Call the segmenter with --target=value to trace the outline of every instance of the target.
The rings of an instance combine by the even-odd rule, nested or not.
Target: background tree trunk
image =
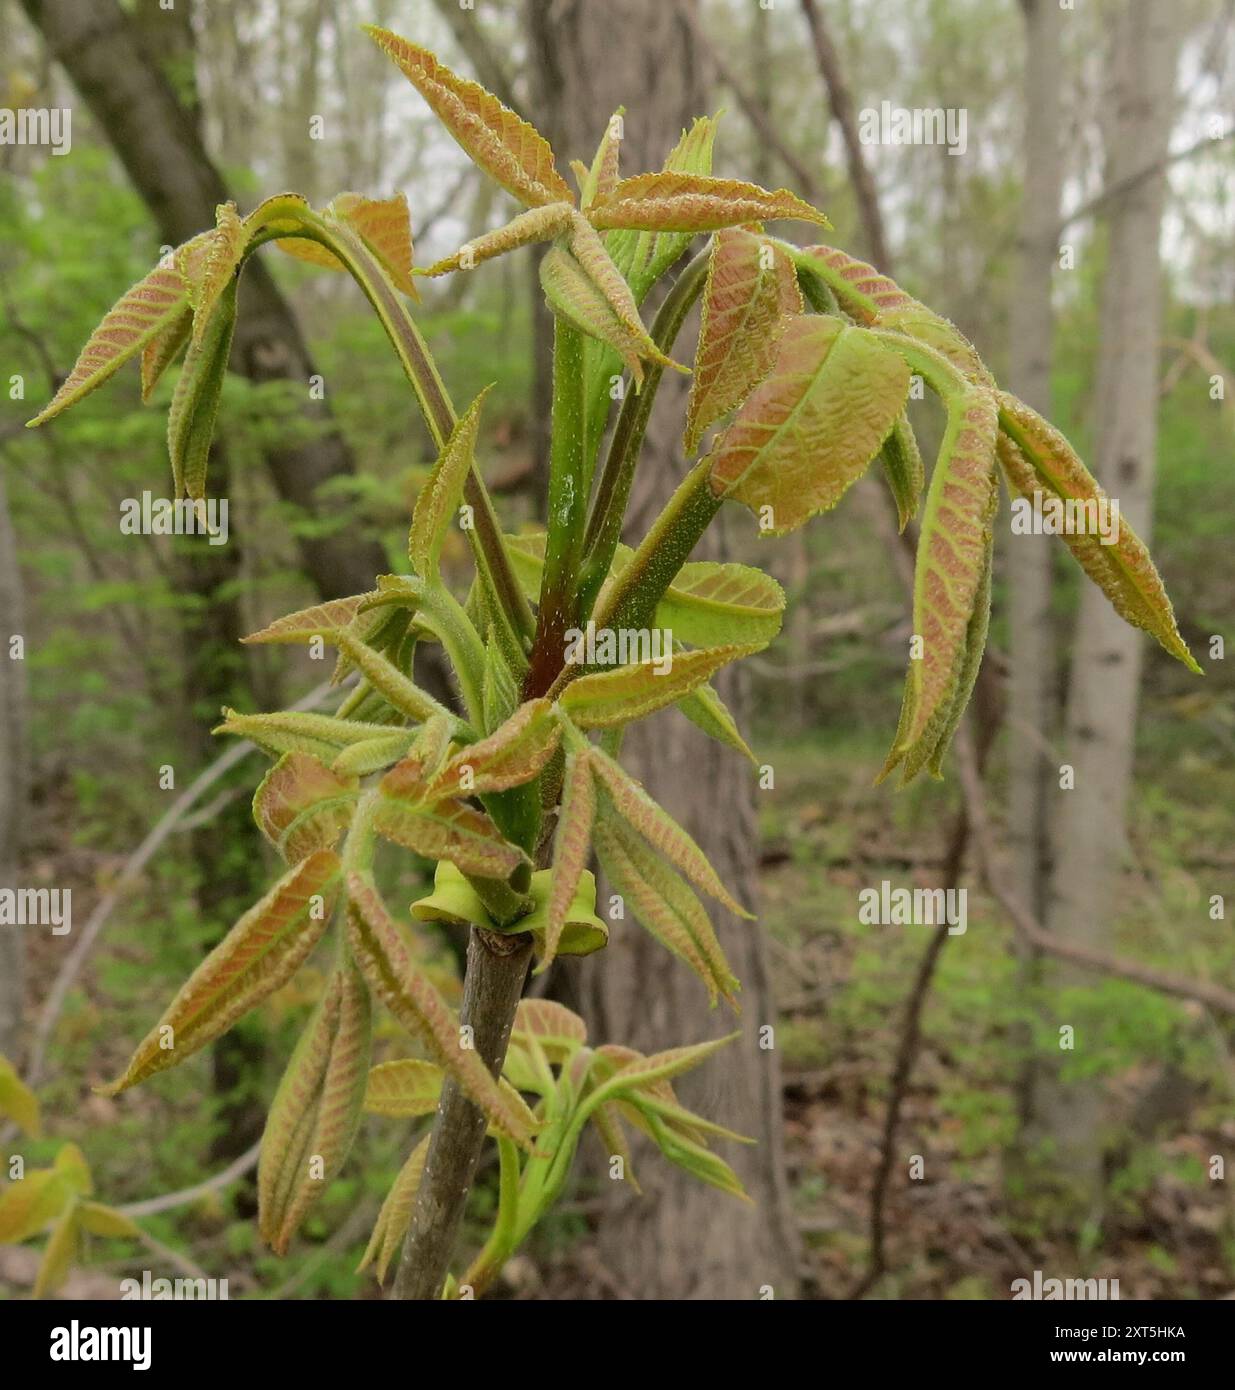
[[[23,583],[9,510],[4,470],[0,467],[0,888],[18,888],[21,863],[21,830],[26,821],[27,767],[27,706],[25,661],[11,659],[10,639],[17,635],[27,642]],[[18,926],[0,927],[0,1055],[21,1066],[19,1051],[24,1000],[26,929]]]
[[[50,54],[61,63],[89,105],[168,244],[178,244],[215,223],[215,207],[228,198],[227,188],[205,149],[193,116],[181,106],[168,81],[148,57],[154,15],[147,20],[144,34],[113,0],[83,5],[74,0],[21,0],[25,11],[44,36]],[[347,445],[332,424],[327,405],[308,400],[308,380],[316,371],[294,314],[260,259],[253,259],[243,274],[240,312],[232,347],[232,367],[256,382],[287,379],[305,383],[304,415],[321,423],[322,433],[308,442],[268,449],[266,459],[279,496],[318,518],[324,513],[314,494],[327,481],[355,472]],[[364,591],[385,564],[380,544],[339,533],[301,537],[298,543],[306,570],[323,598]],[[160,11],[169,27],[180,22]]]
[[[1052,789],[1053,865],[1047,909],[1048,929],[1082,944],[1106,949],[1125,851],[1127,799],[1131,775],[1144,638],[1121,620],[1095,586],[1082,586],[1067,703],[1065,758],[1075,768],[1075,790]],[[1159,241],[1166,171],[1158,170],[1124,188],[1110,201],[1094,409],[1095,473],[1126,519],[1148,544],[1152,527],[1158,392],[1157,368],[1161,321]],[[1175,14],[1152,0],[1125,0],[1113,9],[1106,186],[1112,187],[1165,157],[1172,125],[1177,38]],[[1044,1064],[1034,1107],[1050,1145],[1050,1166],[1057,1185],[1055,1215],[1063,1220],[1069,1201],[1090,1212],[1101,1195],[1102,1097],[1095,1081],[1062,1083],[1056,1066]],[[1052,967],[1047,978],[1054,994],[1082,980],[1070,967]],[[1061,1016],[1051,1022],[1060,1025],[1075,1021]]]
[[[1023,179],[1019,242],[1011,304],[1008,388],[1041,413],[1050,417],[1054,320],[1051,285],[1056,258],[1063,162],[1059,121],[1061,12],[1055,0],[1020,0],[1025,20]],[[1046,807],[1049,739],[1054,736],[1053,677],[1056,666],[1051,614],[1051,577],[1055,538],[1041,535],[1011,535],[1007,553],[1010,624],[1008,837],[1011,849],[1010,874],[1017,895],[1038,921],[1044,921],[1047,877]],[[1022,1128],[1030,1123],[1034,1065],[1028,1057],[1016,1099]],[[1027,953],[1020,978],[1026,987],[1038,974],[1036,953]],[[1020,1144],[1010,1158],[1009,1173],[1018,1170],[1026,1153]]]
[[[741,1039],[706,1068],[681,1081],[683,1101],[758,1139],[758,1146],[726,1151],[755,1202],[747,1208],[688,1178],[647,1148],[634,1153],[643,1197],[601,1175],[605,1206],[596,1234],[597,1255],[617,1288],[635,1298],[755,1298],[766,1284],[781,1298],[794,1292],[795,1246],[784,1174],[779,1056],[759,1048],[759,1028],[774,1021],[760,928],[715,910],[718,933],[742,986]],[[708,85],[686,16],[657,0],[617,0],[607,5],[532,2],[528,7],[529,34],[541,100],[534,104],[559,155],[589,160],[610,116],[619,104],[626,107],[623,169],[628,172],[659,168],[683,128],[706,110]],[[624,746],[633,773],[699,841],[722,878],[742,900],[753,906],[757,847],[752,771],[741,759],[700,736],[675,710],[633,726]],[[610,946],[600,957],[563,971],[597,1041],[617,1040],[648,1052],[724,1033],[737,1025],[720,1011],[709,1012],[700,982],[630,919],[615,924]],[[629,532],[641,536],[685,469],[678,448],[686,387],[668,373],[660,389],[632,501]],[[714,528],[696,553],[698,559],[720,554],[720,539]],[[721,681],[722,694],[742,719],[740,690]]]

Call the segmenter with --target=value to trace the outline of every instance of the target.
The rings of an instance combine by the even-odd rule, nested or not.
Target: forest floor
[[[885,1215],[888,1273],[868,1296],[927,1299],[1008,1299],[1013,1280],[1034,1275],[1119,1279],[1120,1298],[1221,1298],[1235,1291],[1235,1207],[1229,1183],[1210,1180],[1210,1156],[1235,1153],[1234,1076],[1221,1025],[1199,1008],[1098,976],[1070,1002],[1069,1015],[1093,1021],[1087,1068],[1102,1089],[1107,1125],[1107,1201],[1079,1236],[1016,1217],[1004,1198],[1004,1160],[1017,1141],[1015,1098],[1021,1066],[1014,1038],[1025,1007],[1018,995],[1013,930],[995,903],[974,885],[968,861],[960,880],[969,887],[966,932],[947,938],[926,1006],[921,1044],[903,1109]],[[868,1268],[871,1181],[879,1163],[889,1088],[911,980],[933,932],[930,926],[869,926],[859,920],[860,889],[936,886],[955,812],[953,786],[935,783],[900,794],[889,827],[887,794],[871,785],[881,754],[874,747],[842,750],[830,741],[826,750],[800,745],[772,757],[779,783],[763,810],[762,920],[770,935],[784,1051],[787,1148],[798,1219],[818,1295],[845,1298]],[[1117,948],[1180,969],[1198,954],[1196,940],[1184,951],[1174,935],[1184,912],[1210,929],[1229,972],[1229,929],[1196,910],[1206,866],[1230,853],[1203,787],[1190,787],[1189,803],[1169,802],[1172,834],[1157,824],[1172,788],[1153,789],[1138,801],[1132,831],[1136,914],[1120,915]],[[921,1178],[909,1177],[913,1156],[921,1156]]]
[[[1230,1297],[1235,1286],[1235,1211],[1230,1184],[1210,1179],[1211,1155],[1235,1155],[1235,1072],[1223,1023],[1200,1008],[1099,977],[1069,996],[1068,1015],[1091,1043],[1076,1060],[1103,1088],[1109,1122],[1107,1202],[1087,1228],[1060,1232],[1013,1217],[1004,1196],[1004,1159],[1016,1139],[1015,1099],[1022,1055],[1013,1041],[1036,1010],[1019,995],[1012,928],[975,883],[968,862],[961,877],[969,892],[965,933],[948,937],[926,1005],[921,1046],[907,1093],[886,1210],[888,1274],[867,1295],[876,1298],[1006,1299],[1016,1278],[1118,1278],[1121,1298]],[[843,1299],[867,1269],[871,1190],[906,997],[932,928],[863,924],[857,906],[863,888],[934,886],[955,813],[956,785],[928,782],[894,795],[870,785],[883,751],[872,743],[829,740],[760,749],[776,769],[777,785],[762,801],[761,923],[768,933],[783,1062],[786,1136],[794,1207],[805,1250],[810,1295]],[[199,1181],[209,1173],[201,1138],[215,1124],[206,1054],[185,1065],[193,1083],[159,1077],[121,1103],[90,1094],[85,1085],[114,1073],[165,1000],[167,980],[201,957],[200,925],[168,908],[184,894],[156,871],[140,904],[108,926],[108,950],[88,972],[61,1019],[44,1098],[53,1131],[31,1149],[30,1162],[46,1164],[65,1138],[82,1142],[108,1201],[133,1201]],[[1228,925],[1204,911],[1215,876],[1229,875],[1228,808],[1206,765],[1154,749],[1159,781],[1138,787],[1117,949],[1178,970],[1231,978],[1235,958]],[[356,1159],[308,1225],[302,1257],[289,1265],[257,1246],[251,1205],[240,1188],[151,1221],[151,1233],[232,1280],[232,1296],[378,1297],[377,1285],[353,1272],[405,1138],[398,1124],[362,1131]],[[48,797],[40,813],[31,878],[74,887],[74,921],[81,924],[122,857],[82,846],[66,805]],[[587,1202],[568,1200],[499,1294],[562,1295],[586,1278]],[[307,971],[267,1013],[269,1065],[254,1094],[268,1095],[317,983]],[[31,953],[30,997],[43,998],[62,956],[60,941],[37,941]],[[83,1278],[113,1277],[149,1263],[148,1251],[100,1251]],[[378,1049],[405,1048],[394,1025],[379,1034]],[[434,978],[449,989],[449,961],[436,960]],[[914,1155],[922,1157],[922,1178],[908,1176]],[[1040,1028],[1033,1046],[1054,1045]]]

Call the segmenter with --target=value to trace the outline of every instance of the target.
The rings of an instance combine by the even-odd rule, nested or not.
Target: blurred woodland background
[[[760,1141],[734,1160],[756,1202],[743,1208],[637,1151],[642,1197],[608,1180],[596,1145],[565,1200],[511,1268],[497,1296],[560,1298],[826,1296],[1001,1299],[1032,1273],[1119,1278],[1122,1298],[1235,1296],[1235,1111],[1235,668],[1231,534],[1235,492],[1235,2],[1208,0],[475,0],[0,0],[0,107],[71,107],[72,150],[0,144],[0,628],[10,659],[0,660],[0,884],[72,889],[73,931],[0,927],[0,1050],[38,1089],[47,1124],[37,1141],[0,1128],[0,1149],[44,1166],[66,1139],[86,1151],[101,1198],[140,1216],[154,1247],[98,1239],[67,1293],[115,1298],[118,1278],[144,1269],[228,1277],[231,1297],[376,1298],[376,1283],[353,1272],[408,1137],[405,1123],[367,1119],[348,1165],[284,1261],[257,1244],[251,1182],[263,1115],[314,990],[310,971],[208,1052],[116,1101],[89,1090],[118,1069],[177,984],[268,881],[269,855],[248,814],[262,760],[210,737],[221,706],[270,710],[307,696],[330,672],[297,652],[236,644],[272,617],[401,567],[408,516],[434,451],[379,325],[353,284],[272,255],[247,270],[209,491],[230,501],[228,544],[121,534],[122,499],[169,495],[165,383],[151,408],[139,405],[137,371],[37,435],[24,432],[105,310],[168,247],[213,224],[215,204],[295,189],[319,205],[340,190],[408,194],[419,265],[511,214],[359,26],[377,22],[426,45],[534,120],[562,157],[589,159],[612,110],[626,106],[625,167],[656,169],[691,117],[724,108],[715,171],[791,188],[831,215],[829,240],[870,260],[964,329],[1003,382],[1063,427],[1152,549],[1204,681],[1122,624],[1053,538],[998,531],[993,637],[966,730],[941,782],[872,786],[895,728],[910,621],[906,583],[913,556],[876,481],[857,485],[834,515],[766,548],[746,514],[726,511],[718,546],[771,568],[790,593],[785,632],[726,695],[769,777],[668,711],[631,737],[641,775],[760,914],[717,924],[743,989],[742,1042],[683,1084],[684,1100]],[[479,457],[511,530],[532,519],[545,482],[549,335],[531,250],[466,275],[425,283],[419,318],[458,401],[493,381]],[[587,1015],[592,1037],[652,1049],[725,1031],[688,972],[628,923],[598,957],[555,965],[548,989]],[[883,883],[968,889],[967,931],[860,923],[858,891]],[[665,383],[630,518],[638,535],[678,474],[683,387]],[[864,143],[863,114],[882,105],[965,111],[966,147]],[[443,987],[457,989],[458,942],[424,928],[421,948]],[[38,1252],[0,1246],[0,1295],[28,1291]],[[928,458],[941,423],[926,405],[915,419]],[[486,1171],[474,1202],[491,1211],[497,1173]],[[390,900],[421,891],[414,865]]]

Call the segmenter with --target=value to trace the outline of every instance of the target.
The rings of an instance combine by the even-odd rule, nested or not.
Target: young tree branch
[[[436,1299],[441,1293],[483,1146],[487,1124],[484,1114],[466,1096],[451,1076],[443,1086],[423,1175],[393,1291],[394,1299]],[[504,936],[474,926],[470,933],[460,1022],[474,1028],[473,1045],[493,1074],[499,1077],[531,955],[532,943],[529,935]]]

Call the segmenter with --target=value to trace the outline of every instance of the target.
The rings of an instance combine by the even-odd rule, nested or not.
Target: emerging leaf
[[[371,1039],[371,1012],[368,988],[353,967],[345,966],[331,976],[325,995],[299,1041],[273,1101],[263,1137],[258,1169],[259,1230],[275,1253],[283,1254],[310,1208],[342,1168],[358,1128],[368,1073]]]
[[[1098,534],[1065,531],[1061,537],[1087,574],[1104,592],[1119,615],[1131,625],[1151,633],[1167,651],[1199,675],[1201,671],[1178,630],[1172,606],[1148,550],[1126,521],[1120,516],[1115,544],[1105,545]],[[1004,435],[999,444],[999,458],[1012,489],[1027,499],[1044,496],[1090,505],[1098,516],[1107,504],[1106,494],[1072,449],[1063,435],[1028,406],[1006,392],[999,395],[1001,429]]]
[[[337,854],[319,849],[295,866],[245,915],[193,973],[151,1031],[139,1045],[123,1074],[107,1086],[96,1088],[102,1095],[114,1095],[163,1070],[176,1065],[229,1029],[242,1016],[288,981],[308,956],[326,928],[341,866]]]
[[[890,278],[842,250],[823,245],[796,250],[795,261],[807,271],[819,275],[835,295],[842,309],[853,318],[868,326],[879,322],[883,314],[916,302]]]
[[[436,1111],[446,1075],[436,1064],[416,1059],[400,1059],[374,1067],[370,1072],[364,1098],[364,1112],[398,1118],[415,1118]],[[521,1115],[530,1128],[536,1125],[535,1117],[517,1090],[503,1076],[498,1084],[510,1105]]]
[[[695,1177],[718,1189],[747,1202],[752,1201],[734,1170],[718,1156],[701,1144],[693,1141],[660,1120],[659,1116],[651,1114],[648,1118],[654,1140],[666,1158]]]
[[[355,960],[377,996],[406,1030],[418,1039],[431,1056],[458,1084],[501,1132],[526,1146],[533,1132],[526,1115],[513,1106],[474,1048],[464,1047],[456,1020],[432,983],[415,969],[373,882],[362,874],[352,873],[348,875],[349,937]]]
[[[69,1190],[77,1196],[88,1196],[93,1193],[94,1187],[92,1176],[86,1160],[81,1150],[75,1143],[65,1143],[59,1150],[54,1161],[54,1170],[63,1177]]]
[[[28,425],[34,427],[43,424],[104,383],[121,366],[178,323],[189,303],[188,286],[174,262],[170,265],[162,263],[126,292],[108,312],[84,346],[72,370],[51,401]],[[213,234],[207,233],[193,241],[200,244]]]
[[[677,708],[693,723],[710,737],[738,751],[752,763],[758,765],[758,760],[742,736],[731,713],[711,684],[704,684],[677,702]]]
[[[268,753],[277,757],[288,752],[304,752],[326,763],[333,762],[339,751],[378,739],[399,736],[409,741],[414,735],[412,731],[396,731],[385,725],[347,720],[331,716],[295,711],[245,714],[223,707],[224,722],[212,730],[216,734],[229,734],[247,738]]]
[[[972,386],[949,401],[947,425],[929,488],[917,554],[914,597],[914,635],[921,639],[921,655],[911,654],[900,725],[880,780],[904,760],[906,781],[928,760],[945,733],[960,717],[953,707],[962,673],[969,668],[967,645],[988,559],[991,519],[998,498],[994,469],[997,413],[993,395],[982,386]]]
[[[36,1300],[45,1298],[56,1292],[63,1284],[76,1257],[80,1241],[80,1227],[77,1203],[72,1201],[64,1210],[51,1234],[38,1270],[31,1295]]]
[[[931,347],[953,364],[970,383],[993,387],[993,380],[973,346],[953,324],[908,294],[891,279],[845,252],[825,246],[790,251],[800,269],[809,275],[817,275],[835,295],[842,309],[863,324],[895,330]]]
[[[599,1088],[598,1094],[606,1101],[621,1097],[635,1095],[642,1091],[654,1091],[656,1083],[667,1081],[699,1065],[738,1037],[740,1033],[733,1033],[723,1037],[692,1045],[671,1049],[646,1057],[635,1054],[635,1058],[622,1067]]]
[[[833,508],[881,447],[902,411],[910,385],[909,366],[864,329],[849,326],[836,319],[813,315],[792,319],[782,333],[773,370],[748,398],[712,450],[712,492],[741,502],[761,516],[761,533],[783,534],[803,524],[811,515]]]
[[[358,792],[358,779],[354,776],[341,776],[307,753],[291,752],[284,755],[269,771],[259,786],[253,801],[254,819],[265,836],[289,865],[294,865],[315,851],[334,848],[340,836],[353,820]]]
[[[506,840],[489,816],[435,788],[416,749],[386,774],[379,785],[379,798],[373,818],[373,828],[390,840],[433,860],[449,860],[464,872],[482,877],[504,879],[529,860],[521,849]]]
[[[23,1133],[32,1138],[40,1138],[42,1129],[39,1103],[35,1094],[20,1078],[8,1058],[0,1054],[0,1116],[12,1120]]]
[[[684,960],[703,980],[713,1007],[720,993],[736,1011],[737,980],[729,966],[705,909],[686,884],[621,822],[606,818],[595,828],[596,846],[607,878],[628,903],[639,921],[665,946]]]
[[[417,1059],[406,1058],[384,1063],[372,1068],[369,1073],[364,1099],[364,1112],[391,1117],[409,1118],[433,1113],[438,1103],[445,1073],[434,1063]]]
[[[142,1231],[132,1220],[119,1210],[96,1202],[80,1201],[77,1209],[81,1227],[90,1234],[105,1238],[141,1239]]]
[[[699,174],[666,171],[637,175],[619,182],[607,197],[594,203],[587,214],[597,228],[632,228],[658,231],[701,232],[775,219],[795,219],[830,225],[826,216],[785,189],[771,192],[751,183]]]
[[[589,1118],[599,1134],[605,1152],[611,1160],[615,1157],[621,1158],[623,1180],[629,1183],[636,1194],[642,1195],[642,1190],[636,1178],[633,1166],[633,1157],[617,1105],[599,1104]]]
[[[637,303],[641,303],[652,286],[683,254],[693,238],[694,232],[644,231],[620,229],[607,232],[604,243],[630,285]],[[664,163],[663,172],[706,175],[711,173],[713,145],[719,118],[695,118],[690,129],[684,132]]]
[[[472,467],[481,407],[490,387],[486,387],[457,422],[416,501],[409,536],[409,558],[418,575],[426,580],[438,577],[441,550],[450,524],[457,512],[465,481]]]
[[[768,645],[780,630],[786,600],[783,588],[773,577],[753,567],[732,562],[724,563],[706,561],[683,564],[656,610],[655,625],[672,631],[675,639],[696,647],[738,644],[760,647]]]
[[[803,305],[792,260],[774,243],[742,228],[722,230],[714,239],[702,302],[701,325],[683,446],[687,455],[694,454],[705,429],[739,405],[770,370],[775,360],[777,342],[788,315],[802,313]]]
[[[569,202],[561,202],[534,208],[518,215],[504,226],[471,239],[453,255],[437,262],[421,273],[431,278],[463,269],[471,269],[484,262],[525,245],[553,239],[567,229],[577,214]]]
[[[498,642],[492,641],[486,644],[485,665],[482,678],[482,701],[485,732],[493,732],[513,714],[519,703],[519,689],[516,678],[507,661]],[[475,592],[480,593],[481,589],[478,584]]]
[[[470,158],[521,201],[532,207],[562,201],[573,203],[572,191],[555,169],[552,149],[540,133],[477,83],[464,79],[439,62],[431,52],[376,26],[365,26],[366,31],[409,79]]]
[[[540,270],[541,283],[551,307],[583,332],[613,348],[630,371],[638,388],[643,379],[642,358],[682,371],[687,370],[664,355],[641,325],[637,327],[631,323],[624,307],[615,307],[606,296],[604,291],[572,253],[559,245],[553,245],[542,259]]]
[[[596,199],[606,197],[617,184],[619,176],[620,145],[621,141],[619,133],[626,111],[625,106],[619,106],[607,124],[590,168],[582,168],[580,180],[581,206],[585,212]]]
[[[419,298],[413,279],[413,250],[409,211],[405,195],[401,193],[386,199],[371,199],[355,193],[342,193],[330,202],[324,211],[325,217],[344,223],[358,234],[386,271],[397,288],[414,299]],[[306,237],[292,237],[275,241],[278,248],[297,259],[338,271],[347,271],[345,264],[327,247]]]
[[[546,970],[556,956],[567,919],[591,852],[591,834],[597,807],[589,750],[581,750],[567,754],[559,815],[555,832],[544,948],[538,972]]]
[[[235,203],[227,202],[216,208],[216,228],[198,248],[185,248],[184,255],[178,255],[178,265],[188,284],[190,302],[193,309],[191,347],[196,349],[209,329],[215,308],[234,279],[244,259],[249,241],[247,230],[237,214]]]
[[[595,746],[589,754],[599,784],[609,798],[616,813],[699,888],[739,916],[749,919],[752,915],[735,900],[721,882],[704,853],[689,835],[619,764]]]
[[[711,678],[719,668],[760,648],[756,645],[727,645],[682,652],[674,656],[669,671],[660,671],[660,661],[649,661],[605,670],[580,677],[565,688],[559,700],[560,706],[580,728],[614,727],[643,717],[675,702]]]
[[[204,497],[209,452],[214,436],[215,424],[227,368],[236,316],[236,280],[228,280],[209,310],[203,307],[195,317],[195,333],[175,388],[168,418],[168,443],[176,495],[183,493],[197,501]],[[210,315],[200,334],[196,331],[207,311]]]
[[[49,1168],[29,1172],[22,1180],[9,1183],[0,1195],[0,1241],[15,1244],[41,1232],[58,1217],[74,1196],[62,1173]]]
[[[511,1040],[521,1041],[534,1038],[552,1064],[563,1064],[587,1041],[586,1024],[580,1016],[559,1003],[551,1000],[538,998],[524,998],[517,1005]]]
[[[357,1271],[361,1271],[376,1260],[376,1275],[379,1282],[384,1282],[389,1265],[402,1246],[410,1221],[418,1189],[423,1175],[430,1139],[427,1134],[416,1146],[395,1180],[380,1211],[369,1242]]]
[[[415,737],[415,732],[411,730],[397,730],[388,734],[365,739],[340,751],[331,763],[332,772],[341,777],[360,777],[389,768],[405,756]]]
[[[193,324],[193,312],[187,305],[178,317],[147,343],[142,352],[141,363],[141,396],[144,403],[149,401],[158,382],[166,370],[175,360],[188,341]]]
[[[925,483],[925,471],[914,433],[906,415],[902,413],[885,441],[881,453],[885,473],[897,507],[899,531],[903,533],[916,512],[920,496]]]
[[[309,644],[316,636],[326,639],[327,635],[352,623],[363,603],[374,595],[366,593],[327,601],[282,617],[241,639],[244,643],[257,644],[272,643],[293,644]]]
[[[509,719],[486,738],[462,748],[434,775],[424,794],[430,798],[454,795],[479,795],[502,791],[525,784],[538,776],[555,752],[561,739],[562,730],[547,699],[538,699],[522,704]]]

